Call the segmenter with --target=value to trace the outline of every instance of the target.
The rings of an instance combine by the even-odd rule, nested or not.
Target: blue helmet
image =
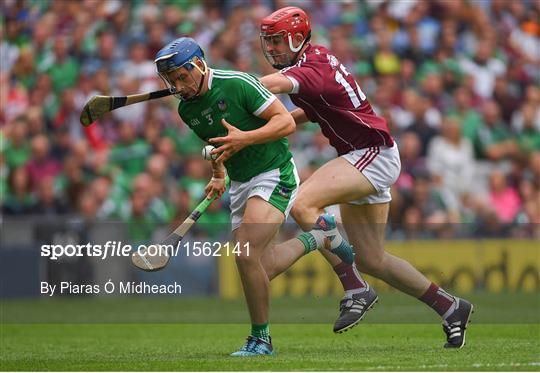
[[[198,97],[202,89],[206,73],[208,69],[204,57],[204,53],[201,48],[194,39],[186,37],[181,37],[171,42],[161,49],[156,55],[155,61],[158,73],[173,94],[181,100],[192,100]],[[196,92],[188,97],[185,93],[176,90],[175,84],[169,80],[168,73],[183,66],[190,74],[194,84],[198,86]],[[193,74],[193,68],[195,68],[201,73],[198,84]],[[201,70],[194,60],[196,58],[200,59],[204,65],[204,70]]]
[[[159,73],[164,73],[183,66],[188,70],[192,70],[194,66],[190,63],[195,56],[204,60],[204,53],[199,45],[194,39],[187,37],[181,37],[171,42],[161,49],[156,55],[154,63],[155,62]]]

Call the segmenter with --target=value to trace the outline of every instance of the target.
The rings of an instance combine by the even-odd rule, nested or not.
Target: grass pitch
[[[449,370],[519,370],[538,371],[540,367],[540,325],[538,321],[538,294],[503,296],[482,294],[471,297],[477,309],[467,335],[467,345],[461,350],[443,350],[444,335],[437,317],[420,303],[396,294],[382,294],[381,301],[359,326],[344,334],[334,335],[331,330],[337,301],[333,299],[286,299],[273,301],[273,313],[279,322],[270,324],[277,356],[257,358],[232,358],[227,355],[240,347],[249,330],[248,322],[239,324],[237,319],[246,317],[243,303],[210,299],[162,299],[158,298],[98,299],[66,299],[46,301],[6,301],[2,303],[1,348],[0,370],[141,371],[278,370],[282,371],[299,370],[424,370],[428,371]],[[299,315],[304,315],[304,323],[299,324]],[[64,324],[57,319],[58,315],[64,318]],[[236,323],[223,323],[229,319]]]

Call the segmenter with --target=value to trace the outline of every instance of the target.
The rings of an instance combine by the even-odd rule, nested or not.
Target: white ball
[[[205,160],[215,160],[218,158],[218,154],[211,154],[211,150],[212,152],[215,148],[214,146],[210,145],[206,145],[202,150],[202,155]]]

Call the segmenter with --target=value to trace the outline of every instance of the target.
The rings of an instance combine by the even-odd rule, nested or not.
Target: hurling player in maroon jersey
[[[308,16],[301,8],[286,6],[261,20],[261,46],[266,57],[272,66],[280,71],[262,78],[261,82],[274,94],[287,93],[297,108],[292,113],[297,125],[310,121],[318,123],[323,133],[337,151],[339,156],[325,164],[302,184],[291,214],[304,230],[309,230],[327,206],[339,204],[343,224],[355,252],[356,267],[362,272],[383,280],[394,287],[424,302],[441,316],[447,337],[446,348],[459,348],[464,345],[466,327],[474,306],[468,302],[450,294],[433,283],[406,261],[384,251],[384,235],[391,198],[390,188],[399,176],[401,165],[397,145],[391,135],[385,120],[374,112],[366,97],[352,75],[325,46],[310,44],[311,28]],[[339,258],[325,250],[320,250],[339,276],[349,277],[350,282],[343,282],[346,292],[340,306],[341,315],[334,326],[334,332],[342,332],[354,326],[377,299],[377,294],[360,276],[353,265],[342,262]],[[289,248],[298,257],[304,254],[303,248],[291,240]],[[287,263],[274,261],[275,268],[266,270],[276,272],[288,267]],[[288,260],[297,260],[292,253]]]

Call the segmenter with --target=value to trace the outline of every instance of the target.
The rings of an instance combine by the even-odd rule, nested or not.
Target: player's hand
[[[228,130],[227,136],[221,137],[212,138],[207,141],[215,145],[220,144],[220,146],[215,148],[210,154],[217,154],[221,153],[221,155],[217,158],[216,162],[223,162],[230,158],[231,156],[250,144],[250,140],[248,134],[244,131],[242,131],[237,128],[233,126],[224,119],[222,119],[221,122],[224,127]]]
[[[222,179],[218,179],[213,177],[210,181],[206,186],[205,189],[205,193],[207,197],[207,199],[211,199],[215,196],[217,196],[217,198],[221,198],[221,197],[224,193],[226,189],[226,183],[224,178]]]

